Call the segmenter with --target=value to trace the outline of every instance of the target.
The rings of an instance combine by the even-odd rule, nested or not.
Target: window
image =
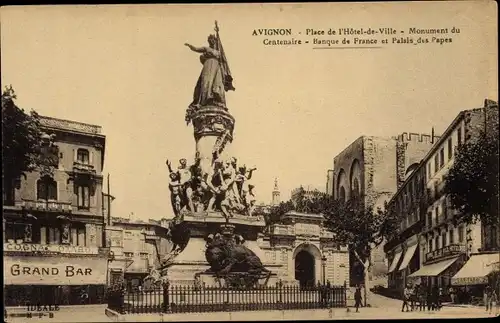
[[[346,201],[345,190],[343,186],[340,189],[339,199],[343,202],[345,202]]]
[[[432,212],[429,212],[427,215],[427,223],[429,227],[432,226]]]
[[[81,186],[77,186],[77,203],[78,209],[84,209],[88,210],[90,207],[90,187],[85,185],[79,185]]]
[[[428,163],[427,166],[427,178],[430,178],[432,174],[431,173],[431,163]]]
[[[352,192],[353,197],[358,197],[359,193],[359,183],[357,178],[355,178],[353,182],[353,194]]]
[[[452,160],[451,159],[453,156],[453,149],[452,138],[449,138],[448,141],[448,160]]]
[[[428,241],[428,250],[429,248],[428,252],[432,252],[433,250],[433,243],[432,239]]]
[[[49,176],[44,176],[37,181],[37,199],[48,200],[57,200],[57,183],[54,179]]]
[[[124,256],[128,258],[132,258],[133,257],[133,253],[131,252],[124,252]]]
[[[148,253],[142,252],[140,254],[141,259],[147,259],[148,257]]]
[[[457,145],[460,146],[462,142],[462,127],[460,126],[457,130]]]
[[[435,248],[436,250],[440,249],[439,242],[439,237],[438,235],[435,239]]]
[[[454,233],[453,229],[450,229],[449,232],[449,241],[450,245],[453,244],[454,244]]]
[[[15,242],[18,240],[23,240],[21,241],[25,242],[25,232],[26,228],[25,228],[27,224],[23,223],[16,223],[6,222],[5,227],[5,237],[7,241],[12,240]]]
[[[464,226],[460,226],[458,229],[458,237],[459,243],[465,242],[464,241]]]
[[[444,248],[447,244],[446,237],[447,239],[447,234],[446,232],[442,232],[442,236],[441,237],[442,241],[442,245]]]
[[[71,233],[71,244],[74,246],[85,246],[86,244],[86,233],[85,226],[83,223],[73,222],[70,229]]]
[[[440,157],[440,167],[441,169],[444,165],[444,148],[441,148],[440,151],[439,155]]]
[[[437,154],[434,158],[434,165],[435,171],[436,173],[439,169],[439,157]]]
[[[80,163],[85,164],[89,164],[90,160],[89,159],[89,151],[86,149],[81,149],[81,148],[77,150],[77,161]]]
[[[438,205],[435,209],[435,214],[436,224],[439,223],[439,209]]]
[[[447,199],[445,198],[442,203],[442,206],[443,216],[445,220],[448,219],[448,212],[447,203]]]

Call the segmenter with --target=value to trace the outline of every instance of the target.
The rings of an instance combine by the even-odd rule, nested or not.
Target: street
[[[326,309],[310,310],[266,311],[228,312],[198,313],[156,314],[147,314],[125,315],[113,318],[106,316],[105,311],[106,305],[71,306],[63,307],[51,318],[47,316],[40,318],[34,316],[28,321],[33,322],[100,322],[123,321],[138,322],[167,321],[245,321],[268,320],[313,320],[336,319],[390,319],[467,318],[478,318],[493,317],[482,308],[476,307],[455,307],[445,306],[439,311],[429,311],[401,312],[401,301],[388,298],[379,295],[371,294],[369,299],[373,307],[361,308],[357,314],[354,308],[350,308],[349,312],[344,308],[335,308],[330,311]],[[8,317],[7,323],[27,322],[26,317]],[[23,309],[7,309],[8,314],[22,313]]]

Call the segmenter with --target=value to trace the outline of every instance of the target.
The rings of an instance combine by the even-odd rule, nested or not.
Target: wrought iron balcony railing
[[[73,171],[75,171],[85,173],[95,174],[96,172],[94,165],[89,164],[76,161],[74,161],[73,166]]]
[[[29,200],[23,199],[23,200],[15,202],[15,206],[18,207],[23,208],[27,210],[36,210],[54,212],[72,212],[72,202],[65,202],[49,200]]]

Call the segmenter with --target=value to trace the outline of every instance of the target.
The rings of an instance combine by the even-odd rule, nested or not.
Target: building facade
[[[338,199],[347,200],[357,196],[363,196],[365,206],[375,208],[384,207],[384,203],[389,201],[392,196],[402,184],[408,171],[416,167],[422,158],[429,150],[433,143],[438,137],[432,135],[408,133],[404,133],[395,137],[384,137],[362,136],[345,149],[334,158],[333,175],[328,177],[331,182],[326,185],[333,188],[333,196]],[[383,245],[372,249],[371,260],[372,264],[370,276],[371,281],[386,281],[387,263],[383,249]],[[351,254],[351,282],[355,284],[362,283],[363,268]]]
[[[487,228],[479,221],[473,224],[463,223],[457,220],[458,211],[453,209],[448,196],[443,193],[447,174],[453,164],[458,146],[474,139],[483,128],[487,117],[495,114],[495,107],[461,111],[453,121],[392,198],[388,205],[401,221],[400,228],[393,238],[384,246],[389,262],[388,286],[403,290],[406,283],[419,282],[429,286],[449,287],[454,277],[473,255],[497,248],[499,239],[493,234],[485,235]],[[496,106],[496,117],[498,117],[498,106]],[[480,270],[481,264],[476,269]]]
[[[44,131],[42,149],[47,165],[20,178],[13,192],[5,195],[12,197],[4,201],[3,212],[4,253],[4,296],[6,306],[33,304],[68,304],[99,303],[103,301],[106,279],[107,253],[103,245],[102,178],[102,171],[104,164],[105,138],[99,126],[41,116],[41,125]]]
[[[292,211],[286,214],[282,224],[275,224],[268,227],[265,233],[258,241],[259,248],[264,253],[261,257],[266,267],[275,272],[280,280],[289,285],[311,286],[316,284],[329,282],[333,285],[349,284],[349,265],[348,250],[346,246],[340,246],[334,243],[332,233],[323,228],[324,217],[320,215],[300,213]]]
[[[108,284],[112,285],[123,280],[128,290],[136,290],[139,286],[143,287],[145,278],[150,274],[152,269],[157,269],[160,265],[162,258],[171,251],[172,247],[171,242],[167,239],[168,231],[168,220],[164,219],[158,221],[151,219],[147,221],[132,221],[128,219],[114,217],[112,220],[112,225],[107,227],[108,244],[110,248],[112,255],[108,268]]]

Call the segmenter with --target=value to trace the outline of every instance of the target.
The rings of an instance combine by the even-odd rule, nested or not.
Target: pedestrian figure
[[[419,303],[420,311],[425,311],[426,301],[426,286],[420,286],[419,291]]]
[[[493,307],[495,307],[495,315],[498,315],[498,296],[495,289],[492,289],[491,295],[490,298],[490,309],[489,314],[492,314]]]
[[[410,299],[410,303],[411,311],[414,311],[416,306],[417,298],[418,289],[418,285],[414,285],[416,286],[411,286],[410,291],[411,292]]]
[[[438,310],[439,308],[439,289],[436,284],[432,289],[431,292],[432,309],[434,310]]]
[[[443,292],[443,288],[439,288],[437,298],[436,307],[437,305],[437,310],[440,310],[442,306]]]
[[[356,313],[357,312],[359,312],[359,307],[361,306],[362,300],[361,291],[361,287],[358,285],[357,285],[354,296],[355,302]]]
[[[490,309],[491,311],[490,304],[492,292],[491,288],[489,285],[485,288],[483,298],[485,306],[486,306],[486,309],[487,313]]]
[[[456,296],[454,288],[451,286],[450,286],[448,291],[451,299],[451,303],[454,304],[455,304],[456,300]]]
[[[402,311],[403,313],[406,306],[406,312],[409,312],[410,308],[409,307],[409,302],[411,295],[411,291],[408,285],[404,288],[403,293],[403,298]]]
[[[429,311],[433,310],[433,306],[432,291],[431,286],[428,286],[427,290],[426,291],[426,296],[427,310]]]

